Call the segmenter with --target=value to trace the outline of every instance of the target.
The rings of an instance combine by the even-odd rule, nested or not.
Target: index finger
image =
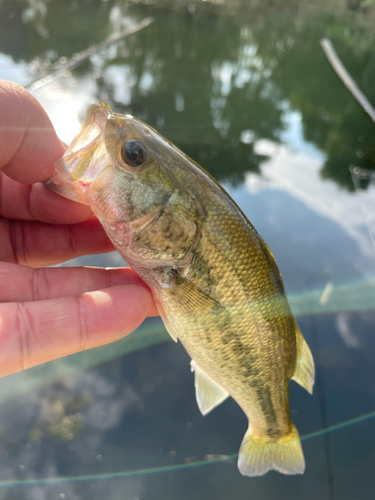
[[[43,186],[34,183],[46,180],[53,175],[55,162],[62,157],[65,151],[65,147],[56,134],[48,115],[36,99],[25,88],[11,82],[0,79],[0,215],[11,219],[38,220],[45,222],[62,224],[82,221],[90,217],[92,213],[89,207],[66,199],[53,193]],[[24,184],[34,184],[33,186],[28,186]]]
[[[12,82],[0,80],[0,136],[1,140],[0,155],[0,167],[6,175],[19,182],[30,184],[48,179],[54,173],[54,163],[64,154],[65,148],[57,136],[48,115],[36,99],[24,88]]]

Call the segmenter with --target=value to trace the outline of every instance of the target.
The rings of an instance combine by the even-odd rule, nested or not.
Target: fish
[[[116,113],[104,101],[95,101],[88,110],[79,132],[55,167],[55,174],[45,183],[49,188],[67,198],[88,205],[100,221],[113,244],[125,260],[150,288],[165,326],[173,340],[181,342],[191,358],[197,403],[202,414],[206,415],[230,396],[238,403],[250,422],[240,447],[238,461],[239,472],[247,476],[260,476],[272,469],[285,474],[299,474],[304,472],[305,462],[298,432],[290,418],[289,381],[294,380],[312,394],[314,379],[314,361],[310,350],[290,310],[281,275],[272,252],[242,211],[223,188],[207,172],[154,129],[133,116]]]

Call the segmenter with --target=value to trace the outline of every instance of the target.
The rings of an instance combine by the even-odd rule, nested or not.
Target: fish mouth
[[[84,196],[85,192],[89,189],[91,184],[100,172],[97,162],[92,161],[100,156],[103,152],[107,119],[113,112],[109,105],[102,101],[96,101],[90,107],[82,124],[80,131],[75,137],[69,146],[62,158],[55,163],[56,172],[52,177],[44,182],[47,187],[53,191],[65,197],[81,203],[88,204]]]

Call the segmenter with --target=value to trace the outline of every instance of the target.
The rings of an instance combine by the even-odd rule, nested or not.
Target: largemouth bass
[[[303,473],[305,465],[298,433],[291,420],[289,402],[289,379],[293,379],[311,393],[314,381],[314,365],[311,353],[292,315],[285,293],[282,279],[271,251],[240,209],[224,190],[210,175],[152,128],[132,116],[114,113],[106,103],[99,101],[91,106],[79,132],[62,159],[56,163],[56,174],[46,183],[51,189],[68,198],[89,205],[101,222],[113,243],[125,260],[150,287],[167,330],[175,341],[180,340],[192,359],[197,401],[200,411],[205,415],[231,395],[249,418],[249,427],[240,446],[238,466],[241,473],[250,476],[261,475],[272,469],[285,474]]]

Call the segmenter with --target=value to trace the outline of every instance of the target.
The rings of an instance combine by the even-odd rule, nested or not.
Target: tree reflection
[[[24,61],[29,62],[37,60],[42,61],[46,64],[56,62],[61,56],[70,56],[74,53],[82,50],[93,44],[101,41],[110,34],[110,26],[107,21],[111,8],[111,4],[97,0],[93,0],[78,2],[74,0],[67,1],[63,0],[55,0],[51,3],[47,0],[21,0],[17,2],[10,0],[3,0],[0,4],[0,46],[2,52],[11,55],[15,61]]]
[[[246,171],[258,171],[263,158],[254,152],[254,142],[261,137],[277,142],[284,127],[285,113],[297,110],[301,115],[305,140],[313,143],[327,156],[320,174],[325,178],[331,178],[347,189],[354,189],[348,168],[350,164],[372,169],[375,144],[372,123],[345,89],[327,62],[319,44],[323,35],[331,37],[340,56],[370,101],[375,102],[375,91],[372,84],[375,78],[374,52],[370,28],[368,38],[363,36],[365,27],[361,1],[356,3],[356,16],[342,9],[337,13],[334,6],[312,9],[307,2],[251,5],[246,2],[226,2],[220,5],[165,1],[152,5],[119,6],[110,1],[88,0],[82,2],[57,0],[50,2],[40,0],[15,2],[6,0],[0,3],[0,47],[16,61],[27,61],[36,69],[50,68],[63,56],[69,56],[105,39],[115,30],[151,14],[156,18],[153,24],[124,43],[74,70],[75,78],[96,74],[97,97],[107,101],[119,112],[130,112],[156,128],[220,180],[241,182]]]

